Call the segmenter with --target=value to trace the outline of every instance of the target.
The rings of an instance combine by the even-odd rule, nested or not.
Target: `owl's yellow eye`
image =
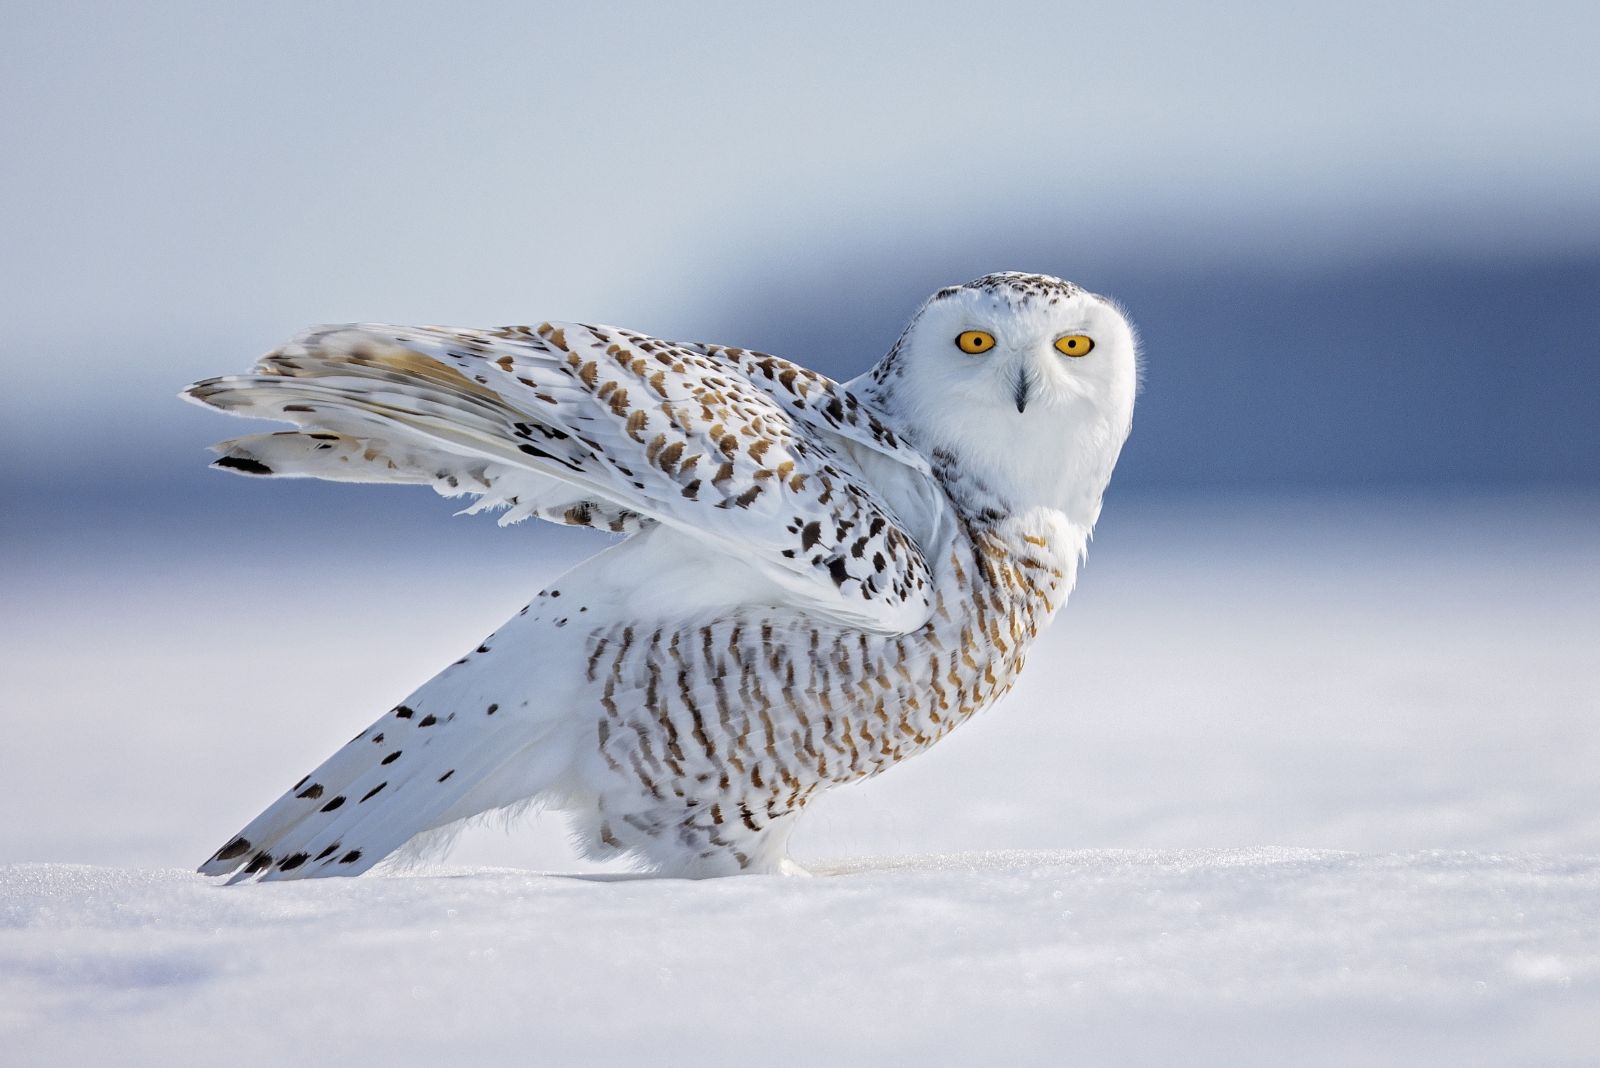
[[[1094,346],[1094,341],[1086,335],[1068,335],[1060,338],[1054,343],[1055,349],[1065,355],[1075,357],[1086,355]]]
[[[994,336],[988,332],[977,330],[971,330],[960,333],[956,339],[957,346],[964,352],[970,354],[980,354],[986,352],[994,347],[996,343]]]

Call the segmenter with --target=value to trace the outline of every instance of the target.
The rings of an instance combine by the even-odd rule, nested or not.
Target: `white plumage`
[[[1137,373],[1133,331],[1112,303],[1059,279],[1008,272],[939,291],[924,304],[888,355],[864,376],[844,385],[773,356],[733,348],[669,342],[614,328],[556,323],[482,331],[361,325],[314,329],[262,359],[252,374],[197,382],[185,396],[226,411],[296,423],[300,429],[224,441],[217,465],[247,474],[429,484],[445,495],[471,494],[511,522],[531,516],[629,534],[629,538],[573,569],[481,644],[384,715],[262,813],[200,868],[209,874],[270,879],[360,873],[413,838],[527,800],[568,811],[586,851],[678,875],[791,870],[785,846],[797,814],[823,789],[871,775],[925,748],[1009,689],[1032,639],[1066,598],[1131,419]]]

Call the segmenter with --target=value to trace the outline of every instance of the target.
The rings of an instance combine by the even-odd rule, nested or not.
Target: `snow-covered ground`
[[[1600,863],[1596,859],[1447,853],[1365,855],[1273,848],[1269,850],[996,852],[858,862],[807,880],[766,877],[714,882],[601,881],[480,867],[422,878],[375,878],[218,891],[183,871],[20,865],[0,885],[0,1019],[14,1064],[178,1064],[747,1063],[1085,1063],[1526,1064],[1593,1057],[1600,972]]]
[[[466,538],[471,551],[421,550],[380,529],[336,534],[308,553],[282,529],[240,531],[228,546],[196,536],[11,545],[0,651],[1,777],[12,803],[0,839],[0,1063],[431,1062],[464,1054],[537,1063],[1016,1059],[1038,1063],[1595,1063],[1600,1033],[1600,501],[1543,498],[1122,501],[1113,498],[1079,590],[1008,701],[919,760],[816,804],[794,839],[795,854],[820,877],[691,883],[629,880],[570,859],[558,825],[471,831],[445,868],[383,877],[220,890],[185,872],[313,763],[494,626],[586,543],[519,530]]]

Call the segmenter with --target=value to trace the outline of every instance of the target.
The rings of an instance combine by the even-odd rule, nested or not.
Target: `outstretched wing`
[[[922,460],[839,384],[772,356],[735,349],[673,343],[610,327],[546,323],[484,331],[363,325],[315,329],[262,359],[252,374],[199,382],[186,395],[221,410],[294,422],[307,432],[259,436],[225,444],[221,465],[248,473],[432,483],[443,491],[474,493],[513,512],[623,531],[651,521],[670,525],[754,566],[808,610],[877,632],[900,633],[919,628],[932,610],[926,548],[895,512],[917,513],[909,522],[926,543],[943,513],[943,499]],[[872,481],[861,472],[861,449],[874,455]]]

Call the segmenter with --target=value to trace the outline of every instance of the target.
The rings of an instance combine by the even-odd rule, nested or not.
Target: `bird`
[[[831,788],[869,778],[930,747],[1012,689],[1031,645],[1071,593],[1132,418],[1141,362],[1134,328],[1117,302],[1054,276],[1009,271],[938,289],[920,305],[885,356],[861,375],[843,383],[776,356],[732,346],[667,341],[618,327],[557,322],[489,329],[348,325],[314,327],[261,358],[250,373],[197,381],[181,395],[216,410],[295,426],[221,442],[213,467],[249,476],[426,485],[513,523],[530,517],[624,535],[544,588],[514,617],[367,727],[263,811],[198,868],[231,883],[361,874],[409,844],[445,839],[477,816],[532,805],[565,813],[581,854],[672,877],[806,873],[789,855],[788,841],[805,807]]]

